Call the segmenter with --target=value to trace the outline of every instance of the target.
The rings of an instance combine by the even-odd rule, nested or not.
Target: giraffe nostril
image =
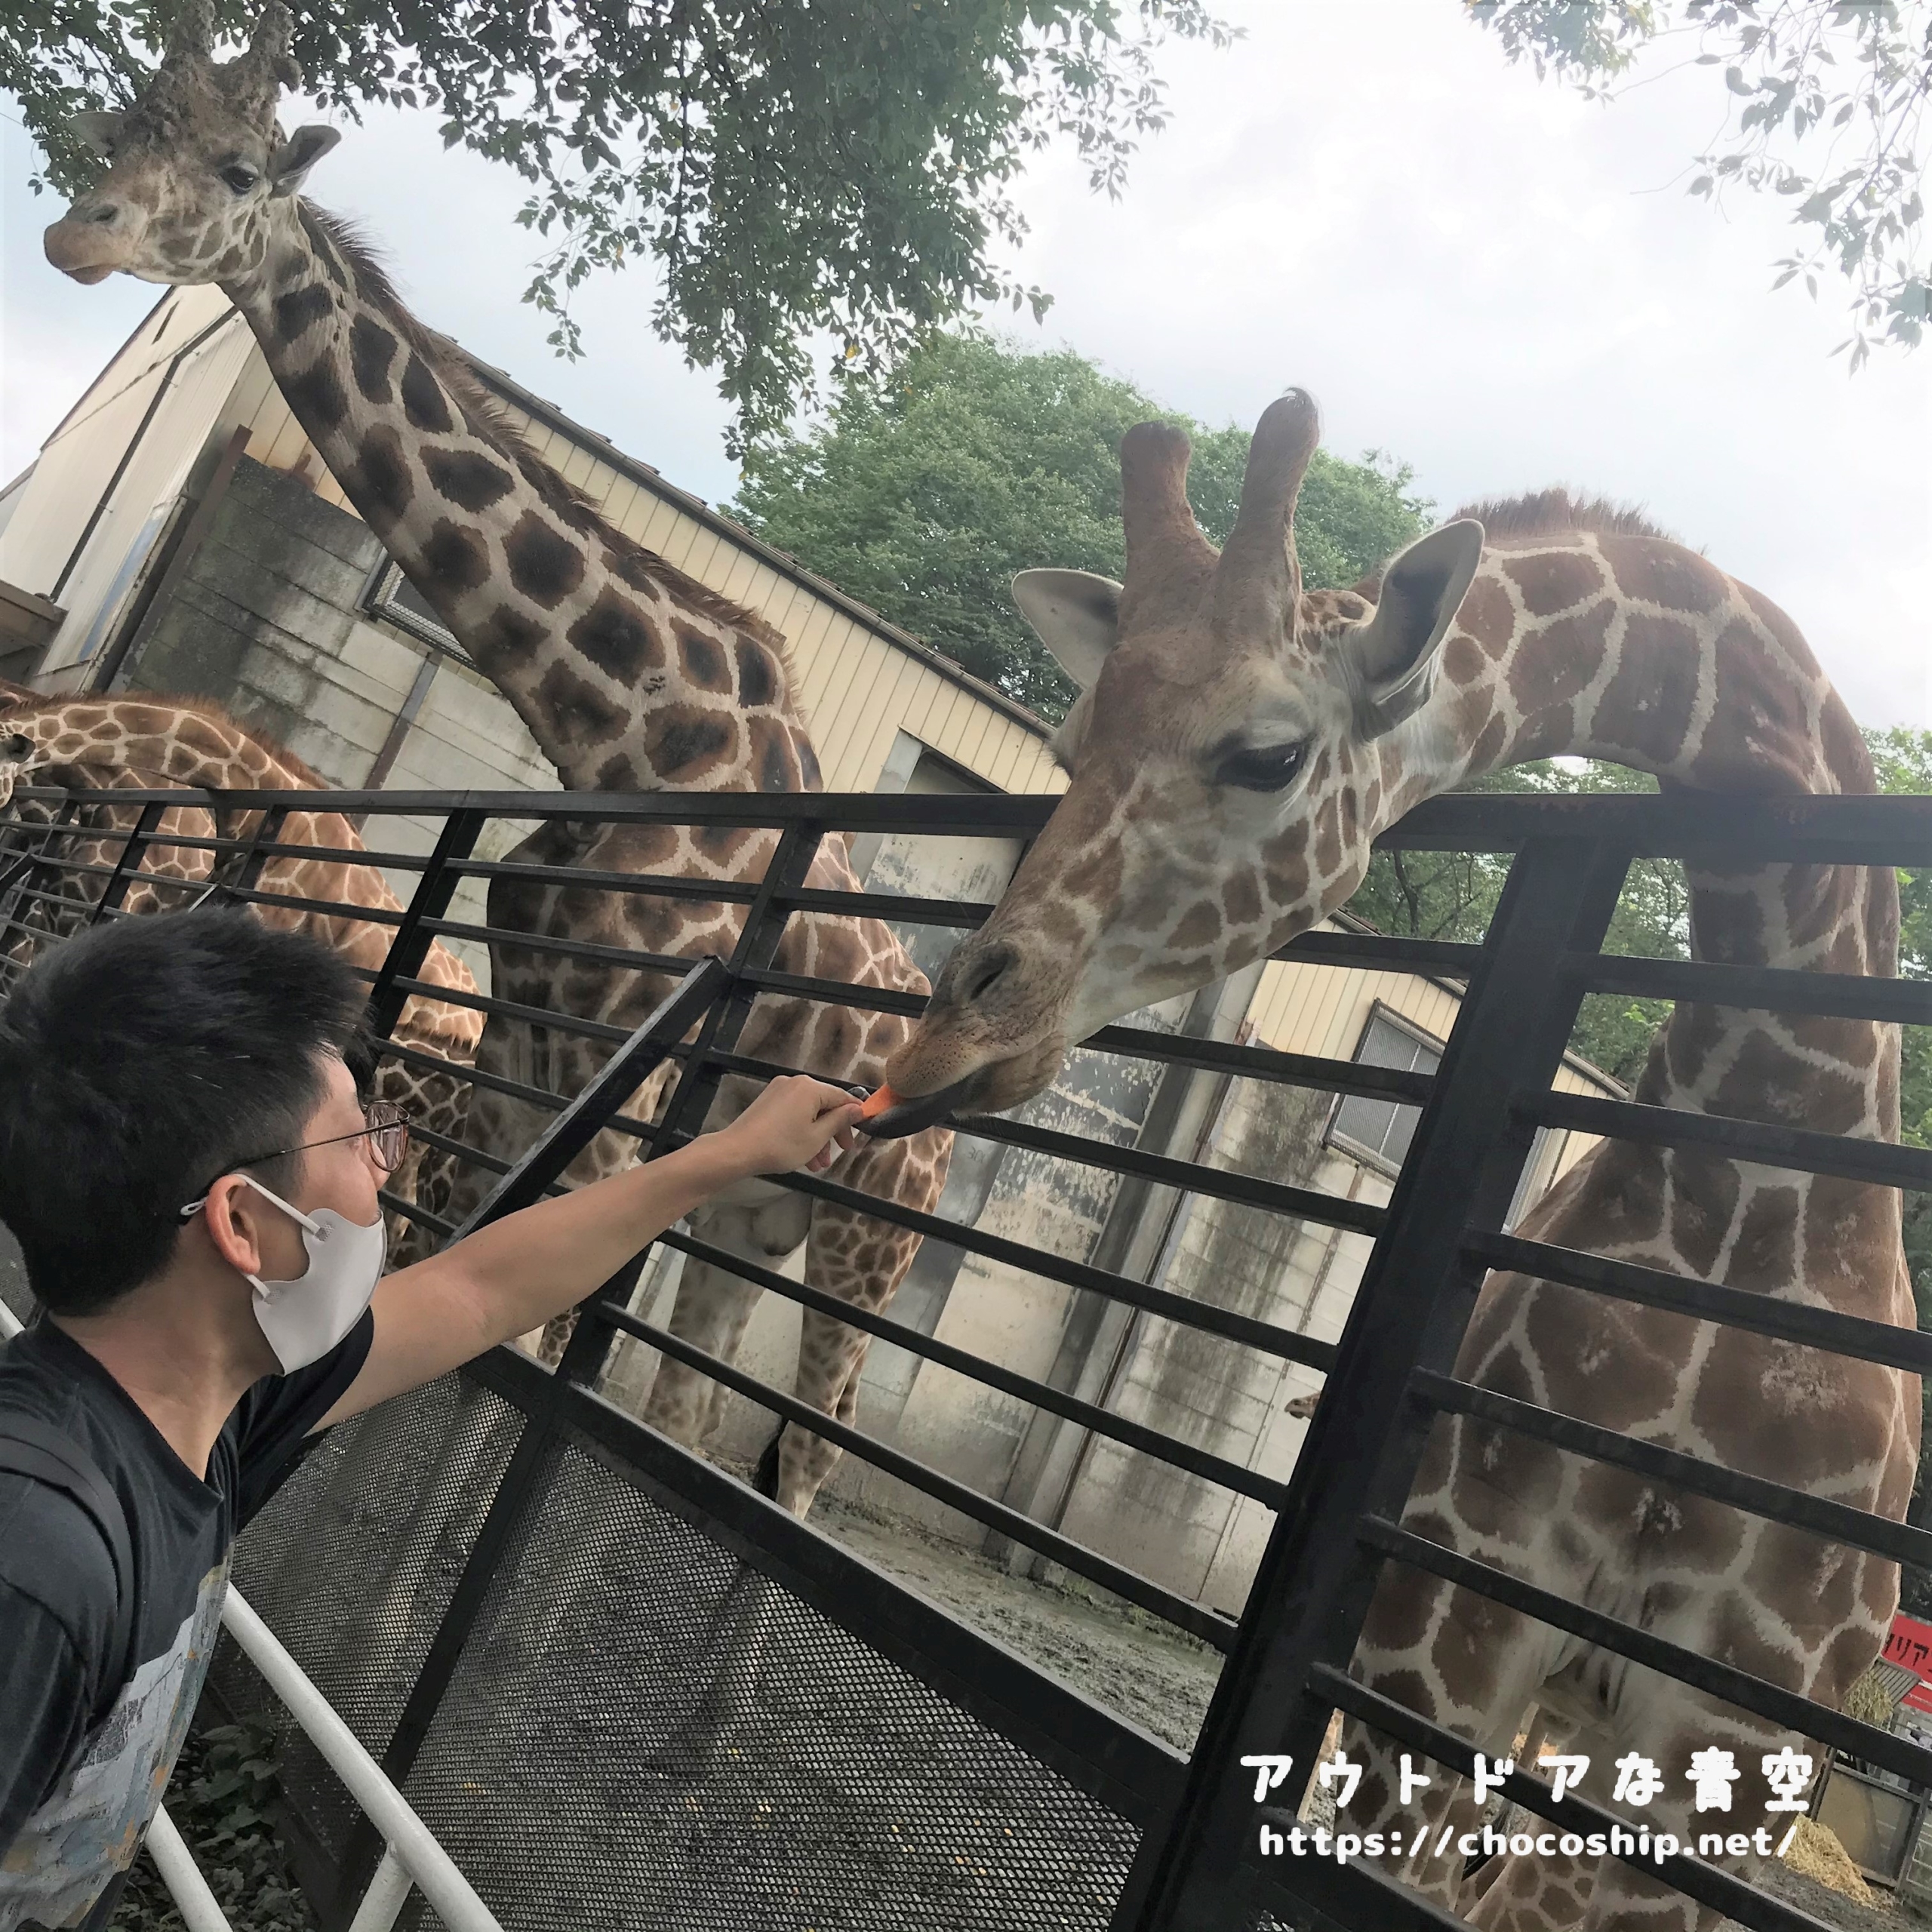
[[[110,226],[118,220],[120,212],[117,205],[110,202],[95,204],[88,210],[85,218],[88,223],[96,225]]]
[[[958,995],[963,1004],[971,1004],[981,1001],[1004,977],[1015,961],[1011,949],[1003,946],[991,948],[977,960],[971,963],[961,978]]]

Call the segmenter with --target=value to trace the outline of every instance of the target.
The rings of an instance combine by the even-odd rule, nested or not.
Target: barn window
[[[467,663],[472,660],[398,565],[386,558],[372,574],[362,598],[363,608],[371,614],[384,620],[417,639]]]
[[[1329,1140],[1375,1168],[1392,1175],[1398,1171],[1411,1144],[1420,1111],[1417,1107],[1364,1096],[1349,1094],[1340,1100],[1331,1121]],[[1353,1057],[1358,1063],[1432,1074],[1441,1063],[1443,1044],[1379,1004],[1373,1011]]]
[[[1341,1098],[1331,1118],[1329,1143],[1386,1174],[1395,1175],[1407,1153],[1420,1114],[1420,1107],[1352,1094]],[[1429,1073],[1435,1072],[1442,1058],[1443,1044],[1380,1004],[1374,1011],[1353,1057],[1358,1063]],[[1564,1138],[1548,1128],[1538,1128],[1503,1225],[1512,1227],[1525,1210],[1540,1198],[1551,1184]]]

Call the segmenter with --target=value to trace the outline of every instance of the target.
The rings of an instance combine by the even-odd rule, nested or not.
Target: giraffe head
[[[340,137],[328,126],[303,127],[285,138],[275,118],[280,91],[300,83],[291,51],[291,19],[281,0],[270,0],[245,51],[226,63],[212,58],[210,0],[186,0],[177,13],[164,58],[135,105],[124,112],[89,112],[74,117],[72,131],[109,162],[102,179],[45,231],[45,249],[50,262],[77,281],[91,285],[118,269],[146,281],[174,285],[231,281],[259,269],[266,257],[272,226],[312,166]]]
[[[1438,653],[1480,561],[1482,526],[1459,520],[1423,537],[1387,564],[1377,593],[1303,590],[1291,529],[1296,497],[1319,437],[1311,398],[1292,391],[1266,411],[1254,436],[1235,527],[1218,554],[1196,526],[1184,491],[1189,445],[1177,428],[1149,423],[1129,431],[1121,450],[1127,561],[1124,586],[1074,571],[1028,571],[1015,581],[1022,611],[1082,692],[1053,744],[1071,785],[986,925],[956,949],[939,979],[928,1014],[887,1070],[892,1090],[906,1100],[871,1124],[890,1134],[958,1109],[996,1110],[1019,1104],[1049,1084],[1069,1048],[1124,1012],[1217,980],[1267,955],[1349,898],[1367,867],[1371,840],[1390,814],[1392,771],[1444,763],[1448,748],[1422,743],[1436,728],[1424,711]]]

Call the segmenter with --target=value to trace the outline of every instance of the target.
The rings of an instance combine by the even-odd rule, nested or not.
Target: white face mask
[[[358,1225],[330,1208],[319,1208],[312,1215],[296,1208],[248,1175],[238,1177],[292,1217],[301,1228],[309,1264],[303,1275],[290,1281],[267,1281],[250,1273],[257,1321],[285,1374],[322,1358],[349,1334],[369,1306],[386,1261],[387,1223],[380,1208],[374,1223]]]

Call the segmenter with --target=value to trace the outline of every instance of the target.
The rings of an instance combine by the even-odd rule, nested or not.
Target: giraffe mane
[[[1512,497],[1475,500],[1459,507],[1446,521],[1472,518],[1483,524],[1487,542],[1526,540],[1574,532],[1644,538],[1675,544],[1682,540],[1651,520],[1642,510],[1601,497],[1577,495],[1565,486],[1558,485]],[[1378,599],[1383,574],[1391,559],[1384,558],[1349,589],[1372,602]]]
[[[300,211],[354,269],[361,294],[383,311],[406,345],[432,365],[478,435],[498,448],[568,528],[589,535],[632,557],[679,603],[716,622],[738,629],[771,651],[777,660],[789,700],[797,706],[795,669],[788,639],[770,621],[694,578],[608,522],[590,497],[566,480],[531,447],[502,402],[478,379],[458,343],[423,325],[402,301],[379,251],[352,223],[304,200]]]
[[[1571,531],[1643,537],[1674,543],[1682,540],[1654,522],[1640,509],[1598,496],[1580,496],[1559,485],[1510,497],[1480,499],[1457,509],[1452,519],[1473,518],[1481,522],[1491,538],[1527,537]]]

